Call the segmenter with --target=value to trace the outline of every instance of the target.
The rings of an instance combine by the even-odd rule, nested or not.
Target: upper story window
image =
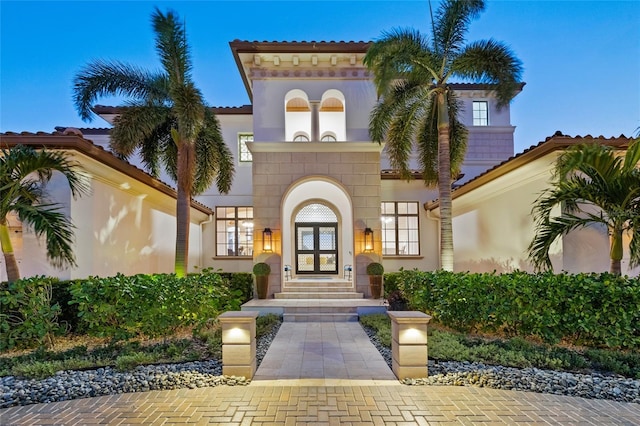
[[[341,91],[334,89],[329,89],[323,93],[319,107],[318,118],[319,124],[318,128],[321,141],[346,141],[346,100],[344,95]],[[334,140],[324,140],[327,134],[333,136]]]
[[[323,135],[321,139],[322,142],[334,142],[337,140],[335,136],[336,135],[330,134],[332,133],[328,133],[324,135]]]
[[[420,254],[419,245],[418,202],[381,202],[381,216],[383,255],[390,256],[416,256]]]
[[[301,134],[306,135],[308,141],[346,141],[346,104],[344,95],[339,90],[333,89],[326,90],[320,99],[310,99],[305,91],[298,89],[292,89],[285,96],[284,102],[285,124],[285,141],[300,141],[295,138]],[[331,135],[334,139],[325,139],[325,135]]]
[[[296,142],[307,142],[309,141],[309,137],[305,134],[298,134],[294,137],[293,141]]]
[[[488,107],[488,101],[473,101],[473,126],[489,126]]]
[[[248,142],[253,142],[253,134],[247,133],[242,133],[238,135],[238,142],[239,162],[252,162],[252,155],[248,148],[246,144]]]
[[[253,207],[216,207],[216,256],[253,256]]]
[[[299,89],[295,89],[288,92],[285,96],[284,102],[285,112],[285,141],[297,141],[296,137],[302,134],[306,135],[307,142],[312,132],[312,115],[311,106],[307,94],[303,91]]]

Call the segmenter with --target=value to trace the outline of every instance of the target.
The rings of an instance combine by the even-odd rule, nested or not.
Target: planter
[[[268,275],[264,275],[266,276],[256,276],[256,285],[258,297],[260,299],[265,299],[267,298],[268,290]]]
[[[382,291],[383,276],[381,275],[378,275],[374,276],[369,276],[370,286],[371,297],[374,299],[378,299],[381,297]]]
[[[259,300],[260,299],[266,299],[268,292],[268,278],[271,271],[270,265],[264,262],[260,262],[253,265],[253,273],[256,278],[256,287]]]

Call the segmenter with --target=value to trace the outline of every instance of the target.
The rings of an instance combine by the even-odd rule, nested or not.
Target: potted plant
[[[369,276],[370,286],[371,295],[373,299],[378,299],[381,297],[384,269],[382,264],[375,262],[368,264],[366,271]]]
[[[264,262],[260,262],[253,265],[253,273],[256,278],[256,285],[258,297],[260,299],[266,299],[268,291],[268,277],[271,271],[270,265]]]

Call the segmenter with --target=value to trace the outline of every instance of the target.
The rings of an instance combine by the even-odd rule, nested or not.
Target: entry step
[[[297,291],[287,291],[273,294],[275,299],[360,299],[364,298],[363,293],[338,291],[320,291],[316,290],[312,292],[310,291],[301,292]]]

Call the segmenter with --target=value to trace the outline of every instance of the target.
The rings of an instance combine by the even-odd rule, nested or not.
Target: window
[[[253,256],[253,237],[254,233],[253,224],[253,207],[216,207],[216,256]]]
[[[489,126],[488,119],[488,101],[473,101],[473,126]]]
[[[252,162],[252,155],[248,148],[246,144],[248,142],[253,142],[253,134],[246,133],[248,134],[238,134],[238,140],[239,148],[238,146],[239,156],[239,162]]]
[[[293,140],[295,142],[307,142],[309,141],[309,137],[305,134],[299,134],[295,136]]]
[[[336,141],[336,137],[332,134],[328,133],[328,134],[323,135],[321,139],[322,142],[334,142]]]
[[[420,254],[419,243],[418,208],[418,202],[381,202],[381,211],[383,255],[390,256],[416,256]]]

